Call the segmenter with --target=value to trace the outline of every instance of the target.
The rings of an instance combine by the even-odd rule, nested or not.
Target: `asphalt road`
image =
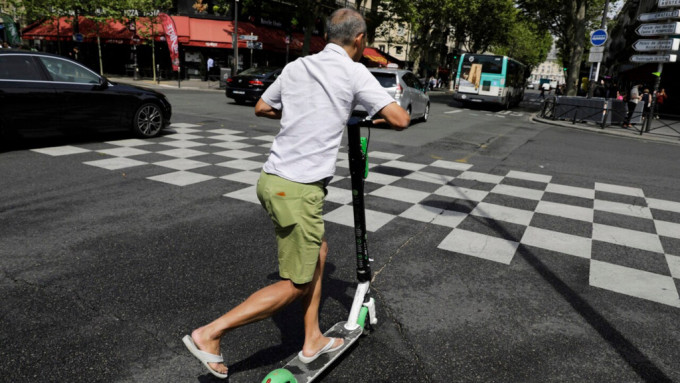
[[[382,213],[370,216],[377,228],[369,233],[379,324],[323,376],[323,382],[596,382],[648,382],[679,381],[678,258],[680,254],[680,152],[677,145],[614,137],[530,122],[537,105],[528,102],[510,111],[486,108],[462,109],[444,94],[432,94],[431,118],[402,132],[371,128],[370,143],[376,182],[367,185],[367,208]],[[110,149],[129,135],[83,135],[24,141],[0,154],[0,297],[0,377],[7,382],[205,382],[214,380],[183,347],[180,337],[245,299],[251,292],[277,279],[274,235],[268,218],[260,207],[238,193],[248,186],[246,173],[216,164],[219,151],[236,142],[247,146],[229,154],[246,165],[244,152],[265,154],[267,138],[277,133],[277,121],[254,118],[251,107],[229,103],[221,92],[163,89],[174,106],[173,123],[187,124],[141,146],[127,146],[145,151],[113,155]],[[282,366],[301,346],[300,306],[295,304],[270,319],[231,332],[222,343],[232,382],[258,382],[271,370]],[[330,247],[320,321],[323,329],[345,319],[354,293],[353,229],[335,218],[343,205],[334,200],[325,206]],[[198,150],[190,159],[211,164],[194,170],[209,179],[181,186],[162,176],[177,169],[154,164],[170,158],[160,152],[170,148]],[[422,178],[435,175],[477,197],[453,197]],[[100,161],[120,158],[142,162],[136,166],[105,168]],[[66,146],[83,150],[57,156],[52,148]],[[426,220],[416,213],[436,211]],[[335,187],[346,190],[346,182],[340,179]]]

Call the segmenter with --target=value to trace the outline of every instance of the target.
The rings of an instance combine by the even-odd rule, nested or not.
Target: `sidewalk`
[[[179,82],[176,80],[166,80],[154,81],[149,78],[144,78],[139,80],[135,80],[131,77],[120,76],[116,75],[105,75],[110,81],[141,86],[151,88],[168,88],[194,90],[199,90],[225,92],[225,88],[220,88],[219,81],[204,81],[197,78],[193,78],[186,80],[182,80]]]
[[[162,80],[158,82],[154,82],[152,79],[146,78],[138,80],[134,80],[132,77],[128,77],[116,75],[105,75],[110,81],[136,85],[153,88],[168,88],[194,90],[201,90],[225,92],[225,88],[219,88],[219,81],[206,81],[196,78],[192,78],[188,80],[183,80],[178,84],[178,80]],[[438,95],[448,93],[448,89],[443,88],[435,90],[429,91],[426,93]]]
[[[602,129],[600,125],[594,123],[582,122],[571,123],[571,121],[559,120],[555,120],[538,117],[538,112],[532,115],[531,120],[536,122],[569,128],[590,131],[594,133],[605,134],[641,140],[657,142],[661,142],[680,145],[680,123],[677,121],[666,121],[669,123],[674,123],[673,128],[667,127],[662,127],[663,123],[659,120],[652,121],[651,132],[644,132],[640,136],[640,132],[630,129],[625,129],[619,125],[609,125]]]

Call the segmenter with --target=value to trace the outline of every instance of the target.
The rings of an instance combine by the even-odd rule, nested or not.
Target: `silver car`
[[[409,114],[412,120],[421,119],[426,122],[429,116],[430,102],[429,97],[426,92],[427,88],[413,73],[407,70],[397,69],[389,69],[369,68],[369,70],[386,90]],[[367,112],[360,104],[354,110],[354,114],[365,115]]]

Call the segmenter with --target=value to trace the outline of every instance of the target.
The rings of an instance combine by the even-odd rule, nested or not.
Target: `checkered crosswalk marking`
[[[678,290],[680,275],[680,202],[649,198],[641,188],[595,182],[589,187],[561,184],[554,181],[552,175],[512,170],[502,174],[491,174],[477,169],[471,164],[440,160],[422,161],[396,153],[374,151],[369,153],[371,171],[366,182],[367,228],[371,233],[380,230],[400,218],[439,226],[450,230],[436,246],[440,250],[510,265],[522,246],[527,251],[555,253],[586,260],[590,263],[589,282],[592,286],[680,308]],[[182,187],[209,182],[223,182],[230,191],[223,197],[259,204],[254,189],[274,136],[249,134],[235,129],[211,129],[191,124],[172,124],[175,133],[147,140],[129,139],[103,143],[35,149],[34,152],[52,156],[79,156],[84,164],[108,170],[126,169],[128,174],[144,166],[152,166],[160,172],[147,179]],[[338,156],[336,175],[328,188],[326,221],[351,227],[353,223],[349,182],[349,163],[345,147]]]

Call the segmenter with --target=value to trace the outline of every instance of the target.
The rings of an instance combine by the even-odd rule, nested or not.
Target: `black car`
[[[31,131],[52,130],[67,132],[79,129],[94,129],[101,131],[128,129],[143,138],[155,136],[170,123],[171,113],[171,105],[164,95],[152,90],[134,86],[115,83],[75,61],[61,56],[31,51],[1,49],[0,54],[0,133],[17,132],[24,135],[30,135]]]
[[[280,74],[283,68],[271,67],[258,67],[256,68],[250,68],[234,76],[227,79],[226,93],[226,97],[234,99],[236,103],[243,103],[247,101],[251,101],[256,102],[264,92],[276,79]]]

